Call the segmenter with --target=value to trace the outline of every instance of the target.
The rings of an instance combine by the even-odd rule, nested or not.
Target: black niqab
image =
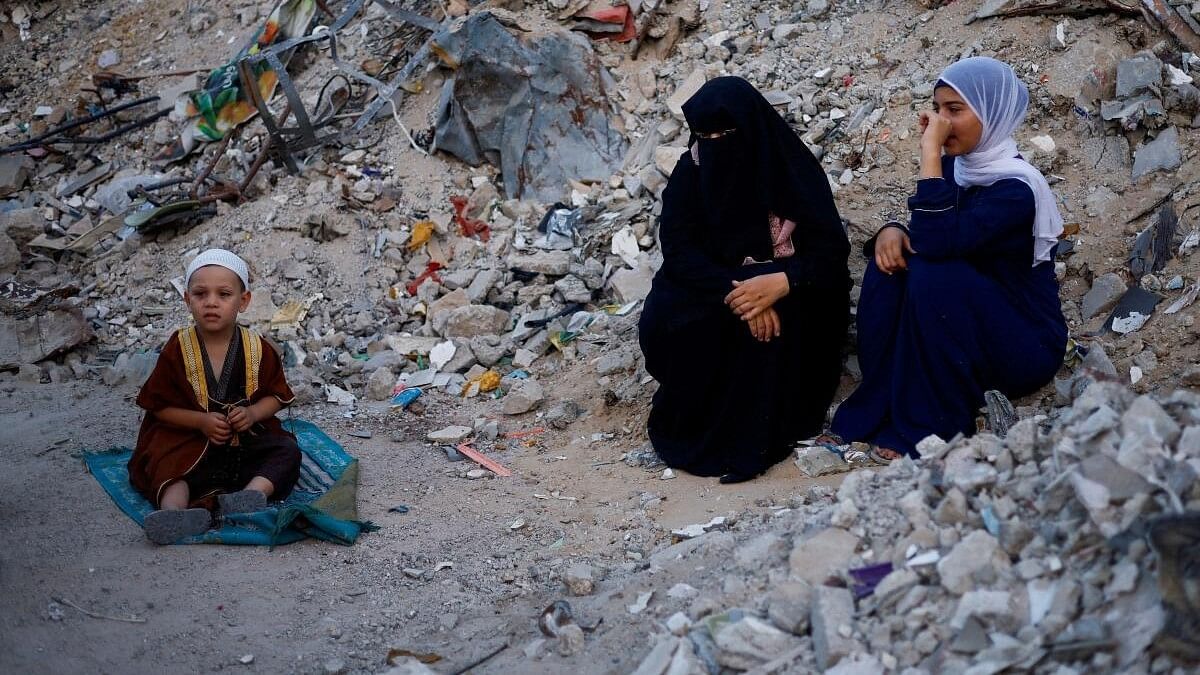
[[[746,80],[736,77],[719,77],[708,82],[683,105],[683,112],[693,135],[691,142],[698,145],[699,167],[687,153],[681,159],[671,181],[691,183],[693,188],[669,190],[664,195],[663,219],[685,216],[701,229],[699,240],[711,244],[714,254],[728,264],[738,264],[746,255],[762,261],[771,259],[772,246],[767,219],[769,213],[797,223],[797,241],[816,231],[837,238],[842,228],[827,178],[816,158],[769,102]],[[731,130],[735,131],[717,138],[705,139],[700,136]]]

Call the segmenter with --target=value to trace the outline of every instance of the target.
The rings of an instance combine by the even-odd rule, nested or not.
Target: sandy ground
[[[524,658],[520,647],[536,637],[539,610],[564,595],[559,573],[571,562],[585,560],[614,573],[636,571],[655,548],[670,543],[669,529],[723,515],[782,506],[810,485],[788,461],[753,483],[731,486],[682,474],[672,481],[616,461],[626,446],[620,438],[593,445],[590,430],[610,427],[613,417],[588,415],[566,434],[547,432],[528,448],[523,441],[492,455],[514,469],[516,476],[469,481],[458,476],[465,465],[449,463],[440,449],[422,443],[425,430],[438,427],[436,395],[424,420],[406,413],[368,409],[349,420],[330,405],[310,406],[295,413],[316,421],[361,460],[360,515],[382,526],[350,548],[309,541],[278,548],[215,546],[154,546],[116,507],[86,471],[78,451],[133,443],[140,414],[131,402],[135,387],[105,388],[91,384],[31,385],[6,379],[0,387],[0,456],[6,469],[0,478],[0,598],[0,673],[215,671],[227,668],[257,672],[323,672],[337,660],[350,671],[382,670],[390,647],[441,654],[438,672],[454,672],[506,643],[513,646],[473,672],[557,672],[566,664],[555,654],[535,663]],[[615,605],[594,599],[596,620],[613,606],[619,610],[590,637],[587,658],[571,661],[578,672],[628,672],[646,651],[642,643],[623,646],[626,634],[650,631]],[[142,619],[140,623],[89,617],[63,603],[61,619],[50,616],[55,597],[102,615]],[[535,499],[532,495],[556,493],[576,501]],[[347,436],[363,428],[375,433],[368,441]],[[405,568],[428,571],[420,580],[405,575]],[[398,503],[411,507],[407,515],[387,512]],[[442,561],[454,566],[430,573]]]

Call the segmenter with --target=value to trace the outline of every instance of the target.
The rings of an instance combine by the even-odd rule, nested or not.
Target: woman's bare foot
[[[900,459],[903,455],[889,448],[878,447],[876,450],[876,454],[880,457],[888,461]]]

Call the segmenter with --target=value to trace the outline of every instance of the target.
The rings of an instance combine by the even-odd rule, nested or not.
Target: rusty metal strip
[[[469,443],[462,443],[457,446],[458,451],[481,466],[491,471],[498,476],[503,477],[510,477],[513,475],[512,471],[484,455],[471,447]]]
[[[1200,53],[1200,37],[1165,0],[1142,0],[1143,6],[1186,48],[1193,53]]]
[[[409,23],[432,32],[438,32],[441,28],[441,23],[417,13],[409,11],[392,4],[389,0],[373,0],[374,3],[382,9],[395,21],[399,23]]]

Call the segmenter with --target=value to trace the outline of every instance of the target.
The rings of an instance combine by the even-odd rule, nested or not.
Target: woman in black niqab
[[[788,455],[794,442],[820,433],[841,373],[841,350],[849,318],[849,244],[826,177],[817,160],[777,112],[750,83],[734,76],[711,79],[682,107],[692,136],[665,189],[659,234],[664,260],[655,278],[640,321],[640,340],[648,372],[659,382],[648,423],[650,441],[668,466],[732,482],[753,478]]]

